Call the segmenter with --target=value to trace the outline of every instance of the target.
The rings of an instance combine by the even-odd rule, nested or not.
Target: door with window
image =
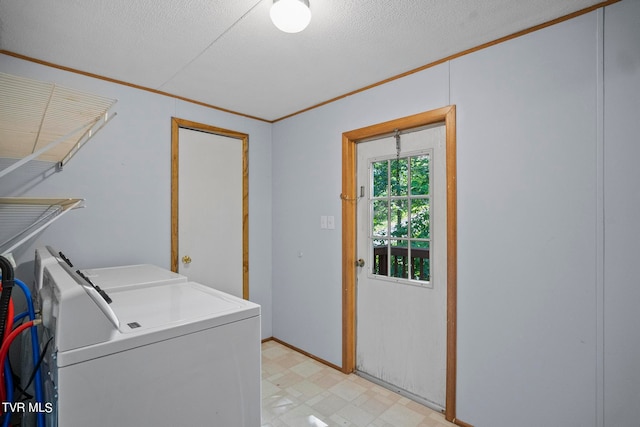
[[[384,384],[436,409],[444,409],[446,392],[447,249],[445,137],[445,125],[435,125],[424,128],[401,131],[372,141],[362,141],[357,144],[357,183],[360,198],[357,203],[357,251],[358,255],[356,325],[356,369],[364,376]]]

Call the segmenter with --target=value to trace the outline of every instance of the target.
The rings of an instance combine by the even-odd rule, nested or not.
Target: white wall
[[[262,305],[263,337],[272,336],[271,323],[271,124],[230,114],[141,90],[55,69],[0,54],[0,72],[53,82],[64,86],[118,99],[115,110],[118,115],[81,149],[61,172],[52,174],[43,180],[37,179],[23,186],[24,179],[33,177],[29,168],[20,169],[3,178],[0,196],[78,197],[86,199],[86,208],[69,212],[32,241],[15,251],[18,268],[16,276],[28,282],[32,276],[34,248],[41,245],[51,245],[64,252],[80,267],[96,267],[142,263],[152,263],[166,268],[170,268],[170,149],[172,116],[233,130],[249,134],[249,216],[250,298]]]
[[[617,427],[636,425],[640,415],[639,338],[637,259],[640,252],[637,216],[639,169],[634,165],[638,155],[639,67],[639,1],[625,1],[483,50],[274,124],[273,131],[273,266],[274,336],[340,366],[341,362],[341,230],[320,230],[320,215],[341,215],[341,132],[452,104],[457,105],[458,167],[458,418],[479,427],[560,425]],[[603,27],[611,40],[604,42]]]

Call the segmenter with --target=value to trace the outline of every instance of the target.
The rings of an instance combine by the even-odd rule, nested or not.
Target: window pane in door
[[[382,197],[386,197],[388,193],[388,160],[374,162],[372,163],[373,185],[373,189],[372,194],[374,198]]]
[[[430,193],[429,186],[430,188],[429,165],[430,159],[429,155],[423,155],[419,156],[415,156],[410,158],[411,174],[411,195],[415,196],[420,195],[429,195]]]
[[[392,240],[390,247],[391,256],[390,257],[390,267],[389,276],[400,278],[408,278],[409,269],[408,246],[408,240]]]
[[[410,217],[411,238],[415,238],[430,239],[430,199],[412,199],[411,202],[411,219]]]
[[[373,210],[372,233],[373,236],[384,236],[388,235],[389,226],[388,221],[388,203],[386,199],[384,200],[373,200]]]
[[[391,196],[406,196],[408,193],[408,158],[402,158],[400,159],[394,159],[390,161],[390,178]]]
[[[400,200],[392,200],[390,208],[390,217],[391,235],[395,237],[408,237],[408,199],[402,199]]]
[[[427,241],[411,241],[411,272],[412,270],[411,279],[427,282],[430,281],[430,243]]]
[[[388,240],[373,240],[373,251],[372,274],[386,276],[388,271]]]

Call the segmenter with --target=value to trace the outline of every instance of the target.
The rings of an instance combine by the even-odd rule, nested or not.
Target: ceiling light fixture
[[[270,12],[270,16],[272,21],[277,28],[284,32],[291,33],[296,33],[305,29],[308,25],[311,19],[311,13],[308,0],[274,0]]]

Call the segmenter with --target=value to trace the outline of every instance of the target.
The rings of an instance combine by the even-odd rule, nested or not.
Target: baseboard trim
[[[262,340],[263,343],[269,341],[274,341],[297,352],[302,354],[314,360],[327,366],[342,372],[342,368],[325,360],[294,346],[288,343],[277,338],[273,336]]]
[[[473,427],[473,425],[466,423],[458,419],[454,419],[453,422],[455,424],[461,427]]]

